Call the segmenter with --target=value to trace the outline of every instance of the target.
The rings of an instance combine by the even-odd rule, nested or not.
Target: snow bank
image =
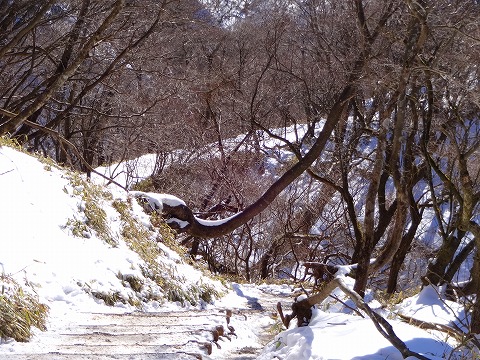
[[[312,320],[309,326],[298,328],[292,328],[281,333],[263,351],[258,360],[280,359],[285,360],[310,359],[328,359],[403,360],[402,355],[384,338],[376,330],[372,322],[368,319],[364,319],[358,316],[336,313],[331,313],[315,310]],[[453,350],[450,346],[435,339],[425,331],[394,320],[392,324],[396,333],[412,351],[426,355],[431,359],[443,359]]]
[[[97,309],[102,312],[109,311],[119,312],[130,311],[143,307],[158,310],[166,294],[164,289],[147,276],[149,264],[124,239],[126,220],[114,207],[113,203],[125,204],[134,225],[151,239],[150,246],[159,247],[158,265],[165,269],[165,276],[175,279],[174,291],[186,293],[196,287],[209,287],[221,291],[223,285],[208,278],[200,271],[185,264],[179,256],[162,244],[156,244],[160,234],[152,227],[147,216],[136,202],[128,198],[128,194],[119,190],[110,193],[101,188],[97,189],[100,195],[91,195],[86,199],[87,185],[79,179],[78,175],[71,174],[49,162],[43,162],[36,158],[3,145],[0,149],[0,222],[1,226],[0,247],[0,263],[4,272],[19,282],[30,284],[39,296],[41,301],[47,303],[55,313],[55,308],[79,311]],[[100,219],[89,219],[86,213],[90,202],[94,205]],[[103,222],[108,236],[98,233],[92,226],[94,221]],[[158,198],[161,203],[176,204],[181,203],[178,199],[165,195]],[[104,298],[111,295],[115,306],[106,308]],[[135,289],[132,279],[142,286],[142,290]],[[105,241],[105,237],[111,238],[111,243]],[[159,300],[147,303],[151,298]]]
[[[427,286],[418,294],[403,301],[398,307],[398,312],[402,314],[422,321],[450,326],[454,328],[457,327],[466,331],[465,325],[470,321],[467,317],[461,304],[444,299],[442,290],[433,286]]]

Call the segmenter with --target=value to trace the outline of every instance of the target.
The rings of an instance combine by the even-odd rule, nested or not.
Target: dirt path
[[[22,348],[16,347],[14,354],[4,353],[0,345],[0,359],[11,360],[54,360],[58,359],[73,360],[125,359],[134,360],[169,359],[175,360],[192,359],[227,359],[246,360],[255,359],[264,344],[274,336],[267,331],[275,321],[271,319],[278,301],[288,302],[289,298],[257,291],[258,296],[245,296],[245,307],[237,308],[217,308],[206,310],[171,311],[170,312],[117,314],[81,313],[75,323],[70,323],[41,334],[38,340]]]

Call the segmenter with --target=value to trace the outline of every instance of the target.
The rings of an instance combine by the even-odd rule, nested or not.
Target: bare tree
[[[429,250],[435,261],[429,263],[424,284],[451,282],[468,260],[473,264],[467,286],[450,285],[458,292],[480,296],[478,249],[478,143],[479,128],[478,66],[479,48],[478,3],[465,0],[452,5],[442,1],[370,1],[334,2],[325,0],[242,2],[244,6],[215,8],[214,3],[189,0],[162,1],[78,0],[68,2],[42,1],[0,2],[0,134],[13,136],[32,150],[40,150],[89,174],[95,166],[136,157],[147,152],[155,153],[158,160],[149,180],[154,191],[173,193],[186,200],[190,206],[164,204],[163,215],[180,231],[194,258],[202,254],[212,270],[253,279],[281,274],[297,280],[306,277],[302,262],[321,262],[324,267],[346,262],[357,263],[355,291],[362,295],[373,278],[378,286],[394,293],[402,279],[401,271],[415,261],[427,266],[426,255],[415,250],[424,247],[423,218],[435,218],[440,246]],[[479,331],[480,303],[475,303],[472,331]],[[269,157],[281,164],[274,171],[268,168]]]

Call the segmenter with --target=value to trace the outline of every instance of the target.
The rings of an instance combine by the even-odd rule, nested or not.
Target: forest
[[[368,288],[385,296],[416,291],[429,284],[445,288],[445,296],[465,304],[471,313],[470,333],[480,333],[480,93],[479,74],[480,44],[480,3],[476,0],[362,0],[340,1],[316,0],[69,0],[0,0],[0,136],[11,138],[30,152],[37,152],[90,176],[98,167],[128,161],[125,189],[170,194],[184,200],[187,205],[163,209],[165,218],[178,231],[177,240],[188,249],[192,258],[205,260],[212,272],[250,281],[265,279],[328,282],[337,266],[356,264],[354,290],[363,296]],[[156,161],[152,173],[140,182],[134,176],[136,159],[143,154],[154,154]],[[220,220],[213,227],[202,220]]]

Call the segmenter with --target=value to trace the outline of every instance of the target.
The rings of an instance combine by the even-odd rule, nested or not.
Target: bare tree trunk
[[[356,279],[354,289],[359,294],[363,295],[366,288],[370,270],[370,263],[371,255],[375,245],[375,212],[377,196],[379,188],[381,176],[384,168],[384,163],[386,147],[386,134],[387,128],[386,124],[381,124],[380,134],[379,134],[375,160],[371,174],[371,181],[367,193],[365,203],[365,210],[364,231],[361,239],[357,239],[356,252],[355,257],[352,261],[357,261],[357,266],[355,274]]]
[[[470,282],[473,289],[475,289],[471,292],[475,295],[475,299],[472,310],[472,316],[470,332],[474,334],[480,334],[480,225],[472,221],[470,224],[470,227],[475,238],[476,248],[475,254],[473,260],[474,262],[471,273],[471,277],[472,277]]]
[[[183,205],[172,207],[165,207],[164,210],[171,219],[170,225],[181,224],[187,221],[188,226],[177,226],[180,231],[187,231],[190,235],[202,238],[209,237],[218,237],[229,233],[244,224],[267,208],[280,193],[295,180],[313,164],[321,154],[335,126],[343,114],[349,99],[352,95],[354,90],[353,79],[360,75],[363,65],[363,61],[359,61],[357,65],[358,69],[352,74],[352,78],[342,92],[330,111],[324,126],[316,141],[308,152],[291,168],[284,173],[278,180],[274,182],[264,194],[256,201],[241,212],[223,221],[212,226],[205,225],[205,222],[199,222],[188,207]]]
[[[112,8],[111,12],[98,27],[96,30],[85,43],[79,51],[75,58],[75,60],[60,73],[56,74],[46,90],[35,98],[31,105],[28,106],[17,114],[14,118],[11,118],[0,126],[0,135],[11,133],[18,127],[24,123],[32,115],[46,104],[47,102],[62,85],[74,74],[88,55],[91,50],[96,44],[98,40],[103,33],[114,21],[118,16],[125,5],[125,0],[117,0]]]

